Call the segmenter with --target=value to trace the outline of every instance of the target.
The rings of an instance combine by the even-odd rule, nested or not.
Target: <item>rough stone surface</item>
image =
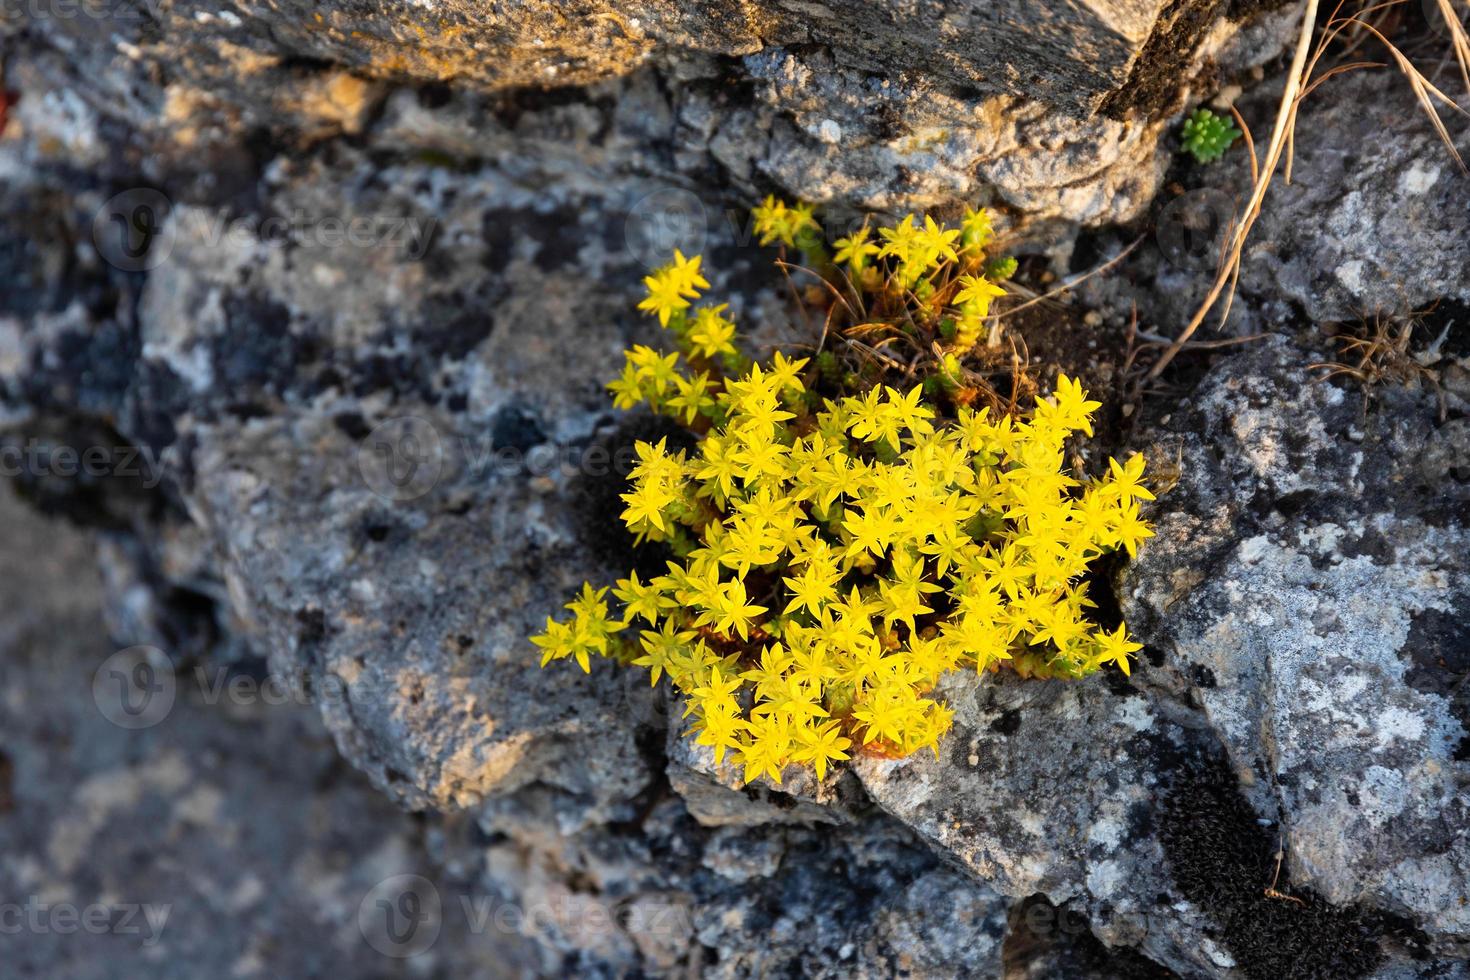
[[[707,830],[690,818],[678,796],[663,795],[626,827],[581,830],[584,806],[573,795],[543,786],[502,798],[479,818],[405,815],[340,758],[303,691],[271,683],[260,659],[221,660],[213,650],[177,674],[169,709],[138,730],[113,724],[120,701],[92,695],[91,677],[109,670],[109,655],[138,637],[111,632],[102,615],[106,591],[95,566],[96,537],[34,517],[7,493],[0,495],[0,559],[9,614],[0,623],[5,685],[0,711],[8,738],[0,757],[0,882],[8,911],[0,951],[14,976],[110,977],[121,958],[167,973],[265,977],[351,970],[365,976],[456,975],[490,980],[563,974],[619,976],[640,969],[739,977],[780,967],[818,976],[998,976],[1009,902],[939,863],[902,828],[874,814],[838,835],[798,827]],[[393,883],[406,874],[418,877],[414,894],[435,896],[422,950],[359,918],[407,893]],[[90,908],[107,909],[107,929],[67,923]]]
[[[1166,655],[1161,681],[1199,706],[1260,814],[1280,824],[1293,879],[1338,904],[1363,900],[1413,919],[1443,951],[1464,950],[1470,937],[1470,856],[1467,733],[1470,723],[1463,694],[1465,636],[1458,626],[1470,601],[1466,564],[1470,492],[1455,471],[1466,461],[1463,425],[1440,422],[1434,393],[1385,387],[1370,408],[1353,388],[1303,383],[1304,350],[1273,342],[1208,380],[1171,421],[1179,439],[1158,445],[1156,459],[1175,455],[1181,477],[1159,514],[1158,538],[1128,572],[1124,594],[1129,623]]]
[[[1360,71],[1330,80],[1305,102],[1297,124],[1291,184],[1279,180],[1269,192],[1242,265],[1242,290],[1256,297],[1294,300],[1312,320],[1350,320],[1423,309],[1442,299],[1470,303],[1470,245],[1463,232],[1470,213],[1470,177],[1461,171],[1418,103],[1407,81],[1390,67],[1378,72]],[[1449,132],[1462,158],[1470,159],[1470,133],[1447,109]],[[1238,166],[1230,172],[1229,192],[1242,202],[1248,196],[1248,175]]]
[[[21,95],[12,124],[44,158],[106,174],[136,173],[180,196],[249,203],[240,181],[256,168],[261,136],[305,146],[347,136],[410,154],[449,141],[435,152],[515,157],[510,169],[525,174],[598,177],[601,166],[659,177],[718,214],[732,188],[745,200],[772,189],[849,208],[914,208],[994,199],[1037,238],[1068,237],[1067,226],[1042,226],[1047,219],[1094,223],[1137,217],[1160,183],[1170,150],[1159,142],[1198,80],[1240,74],[1277,52],[1290,33],[1288,18],[1269,14],[1246,24],[1227,18],[1221,1],[1075,4],[1051,9],[1020,3],[914,5],[901,11],[854,4],[721,3],[565,10],[558,3],[520,3],[491,12],[465,5],[361,4],[310,10],[284,5],[205,9],[191,2],[112,6],[98,16],[48,16],[44,6],[15,22],[7,85]]]
[[[1470,249],[1464,231],[1470,210],[1470,181],[1435,132],[1407,81],[1392,67],[1353,71],[1328,79],[1304,101],[1296,127],[1290,184],[1279,170],[1243,251],[1240,278],[1228,319],[1220,330],[1220,307],[1205,320],[1197,339],[1293,331],[1302,320],[1354,324],[1434,312],[1434,331],[1470,322]],[[1141,236],[1126,275],[1088,279],[1081,290],[1087,304],[1128,313],[1137,308],[1142,329],[1173,337],[1188,323],[1214,283],[1223,241],[1251,197],[1251,173],[1241,142],[1217,162],[1199,166],[1180,157],[1149,209],[1148,221],[1127,228],[1104,230],[1082,247],[1090,262],[1110,257]],[[1253,131],[1261,154],[1274,123],[1284,79],[1276,74],[1234,102]],[[1470,134],[1451,109],[1442,111],[1460,157],[1470,161]],[[1228,111],[1223,97],[1212,104],[1216,113]]]
[[[551,923],[540,938],[550,946],[573,950],[591,967],[641,963],[643,968],[674,972],[677,966],[699,965],[702,974],[729,977],[778,972],[820,976],[885,976],[904,971],[927,977],[999,975],[1009,902],[962,873],[946,867],[904,828],[872,810],[841,827],[701,827],[677,795],[654,796],[635,822],[565,833],[563,820],[576,818],[576,806],[559,793],[522,792],[491,804],[479,818],[492,837],[484,856],[487,880],[521,888],[519,900],[530,907],[565,908],[568,882],[576,882],[584,900],[644,911],[618,916],[620,925],[587,941],[570,918]]]
[[[146,12],[6,22],[3,87],[19,94],[0,145],[0,449],[41,447],[14,485],[35,507],[93,528],[103,576],[74,607],[6,618],[7,711],[65,704],[56,721],[25,710],[0,788],[21,818],[0,828],[6,888],[86,897],[146,883],[183,904],[233,912],[279,942],[206,941],[193,908],[170,955],[208,971],[279,972],[294,956],[370,974],[709,975],[1463,978],[1467,948],[1465,554],[1470,382],[1456,333],[1427,361],[1442,391],[1309,384],[1312,345],[1275,343],[1220,361],[1167,421],[1153,404],[1132,437],[1174,486],[1151,510],[1160,534],[1120,584],[1124,614],[1151,646],[1132,674],[1064,685],[957,675],[945,683],[958,725],[937,756],[859,760],[842,773],[747,786],[681,738],[677,712],[632,671],[537,669],[525,638],[584,578],[605,579],[637,559],[614,524],[619,452],[652,424],[611,413],[601,384],[622,347],[655,334],[631,309],[639,277],[674,246],[704,252],[715,286],[759,345],[805,337],[750,239],[744,208],[767,191],[824,201],[833,213],[991,201],[1012,233],[1064,255],[1081,225],[1134,220],[1158,204],[1176,113],[1206,85],[1250,78],[1290,34],[1291,6],[1241,26],[1214,4],[1047,6],[708,4],[619,9],[351,6],[208,9],[176,2]],[[1381,75],[1333,81],[1299,132],[1297,186],[1272,196],[1242,288],[1254,322],[1294,330],[1297,309],[1325,316],[1399,277],[1407,303],[1460,294],[1465,215],[1434,140],[1370,138],[1338,117],[1399,96]],[[159,729],[123,739],[88,716],[87,670],[107,649],[43,662],[33,636],[56,616],[162,651],[180,679],[203,667],[286,684],[319,713],[183,703]],[[445,933],[428,960],[379,959],[353,919],[373,883],[409,871],[437,888]],[[158,185],[166,195],[146,257],[125,251],[110,198]],[[98,476],[57,473],[59,448],[136,452]],[[77,575],[75,562],[35,578],[7,567],[24,611]],[[138,873],[129,849],[89,867],[77,841],[131,839],[162,856]],[[1355,139],[1374,189],[1336,204],[1344,141]],[[66,956],[99,974],[108,964],[51,937],[23,961],[48,974]],[[1140,260],[1117,277],[1163,295],[1175,281]],[[263,910],[241,868],[255,868],[280,903]],[[49,779],[60,746],[70,746],[79,772]],[[1385,126],[1420,125],[1409,106]]]
[[[668,63],[695,52],[736,58],[776,46],[823,45],[853,69],[880,74],[912,73],[970,89],[1038,98],[1079,111],[1140,101],[1139,95],[1117,95],[1150,69],[1149,87],[1165,90],[1176,84],[1211,27],[1227,12],[1218,0],[1171,4],[1161,0],[1133,3],[1092,0],[1062,8],[1043,8],[1008,0],[981,5],[947,2],[892,10],[854,3],[804,4],[781,0],[742,3],[714,0],[685,4],[655,2],[620,8],[601,3],[556,4],[543,0],[522,0],[491,10],[453,1],[432,10],[401,1],[342,4],[323,10],[304,4],[232,4],[224,9],[183,1],[160,4],[127,3],[64,15],[37,5],[9,29],[33,30],[60,46],[95,42],[102,31],[129,41],[124,57],[167,64],[176,74],[139,98],[178,99],[183,93],[217,90],[222,79],[247,81],[262,95],[270,82],[287,97],[314,64],[340,66],[343,81],[326,85],[318,96],[323,109],[340,111],[361,98],[362,77],[398,82],[444,82],[484,90],[583,86],[629,73],[651,61]],[[226,100],[245,105],[242,93]]]
[[[1158,713],[1172,708],[1127,683],[1110,687],[1101,678],[1077,684],[1001,682],[956,675],[941,688],[956,713],[955,726],[937,757],[924,753],[901,760],[859,759],[853,767],[876,803],[1001,893],[1019,901],[1037,896],[1091,923],[1091,931],[1109,945],[1142,949],[1155,960],[1186,975],[1219,976],[1235,962],[1209,930],[1208,916],[1177,896],[1158,831],[1158,801],[1168,790],[1175,758],[1188,750],[1189,734]]]
[[[91,678],[108,670],[109,655],[135,638],[108,634],[92,537],[31,515],[8,491],[0,495],[0,572],[8,612],[0,628],[3,686],[0,715],[7,738],[0,754],[0,888],[7,912],[0,948],[8,976],[103,978],[143,970],[166,976],[208,975],[259,978],[347,971],[366,976],[421,976],[369,944],[358,923],[359,907],[381,879],[428,867],[422,826],[389,803],[340,757],[309,704],[262,700],[263,665],[200,661],[179,675],[171,708],[147,728],[125,729],[113,724],[108,691],[94,700]],[[549,965],[524,936],[477,934],[446,917],[441,938],[415,965],[487,980],[542,975]]]

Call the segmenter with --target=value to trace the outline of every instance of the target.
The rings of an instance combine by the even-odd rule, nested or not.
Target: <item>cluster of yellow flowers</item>
[[[832,261],[846,270],[846,275],[860,292],[894,301],[922,319],[931,318],[943,327],[946,338],[956,349],[967,350],[979,340],[992,301],[1005,293],[993,279],[1009,274],[1015,268],[1014,259],[985,262],[985,251],[995,237],[990,214],[984,208],[965,210],[958,228],[945,228],[926,215],[921,222],[912,213],[890,226],[879,227],[875,242],[866,223],[852,234],[835,240]],[[799,247],[809,255],[825,258],[816,239],[821,229],[809,205],[788,205],[770,196],[753,211],[755,230],[762,245],[774,242]]]
[[[571,657],[588,671],[592,654],[648,668],[652,684],[666,674],[684,695],[694,737],[720,761],[733,752],[748,781],[765,773],[778,783],[788,763],[810,764],[821,778],[859,744],[870,751],[899,756],[936,746],[951,724],[951,711],[931,694],[940,675],[957,668],[1014,669],[1028,676],[1080,677],[1110,662],[1128,673],[1128,654],[1140,648],[1121,626],[1109,632],[1090,621],[1085,575],[1094,558],[1121,547],[1131,554],[1152,532],[1140,516],[1143,459],[1136,455],[1096,480],[1068,476],[1063,446],[1076,432],[1090,436],[1096,402],[1065,375],[1025,419],[963,408],[943,419],[916,386],[905,392],[879,384],[862,393],[816,398],[807,357],[750,365],[739,356],[724,306],[690,309],[704,287],[699,258],[676,254],[673,262],[647,278],[644,308],[674,333],[680,350],[669,354],[635,346],[612,390],[620,407],[645,403],[683,419],[703,435],[693,455],[641,441],[622,519],[639,540],[667,542],[677,559],[649,582],[632,573],[610,589],[619,609],[609,610],[608,589],[585,588],[533,641],[542,651],[542,664]],[[883,240],[907,251],[889,253],[919,268],[948,241],[906,221]],[[788,227],[811,219],[785,213]],[[904,228],[929,238],[918,245]]]

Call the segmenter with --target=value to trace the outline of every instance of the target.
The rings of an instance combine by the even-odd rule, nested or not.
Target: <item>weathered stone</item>
[[[1279,825],[1291,878],[1335,903],[1364,902],[1410,919],[1444,952],[1464,951],[1470,925],[1463,899],[1470,887],[1465,704],[1453,695],[1454,678],[1463,677],[1462,636],[1455,625],[1470,600],[1465,519],[1470,493],[1450,471],[1465,462],[1430,450],[1443,441],[1433,393],[1384,386],[1371,412],[1355,387],[1305,383],[1312,353],[1288,343],[1268,343],[1212,375],[1170,422],[1178,436],[1157,446],[1155,460],[1174,459],[1181,480],[1157,508],[1158,536],[1127,571],[1124,609],[1136,631],[1164,653],[1164,669],[1149,676],[1200,706],[1258,812]]]
[[[7,737],[0,751],[0,889],[6,907],[0,954],[12,976],[116,977],[126,961],[164,977],[208,975],[258,978],[346,969],[373,976],[392,963],[395,949],[358,921],[380,880],[427,868],[418,822],[391,804],[340,758],[313,707],[261,686],[266,675],[260,659],[228,665],[205,657],[172,680],[165,712],[146,711],[140,726],[118,727],[120,693],[110,686],[119,648],[142,640],[121,632],[110,638],[95,563],[95,536],[38,516],[0,492],[0,581],[7,613],[0,625],[4,684],[0,694],[0,720]],[[414,963],[456,975],[535,976],[551,968],[535,945],[518,933],[477,934],[458,913],[457,894],[439,878],[446,914]]]
[[[1278,179],[1268,194],[1242,263],[1242,292],[1262,299],[1285,297],[1300,305],[1311,320],[1353,320],[1381,314],[1408,314],[1444,299],[1470,303],[1470,244],[1463,233],[1470,210],[1470,177],[1460,170],[1417,101],[1407,80],[1389,67],[1379,74],[1364,70],[1329,80],[1304,102],[1296,125],[1291,183]],[[1246,168],[1235,167],[1220,174],[1237,202],[1249,196]],[[1441,106],[1460,156],[1470,158],[1470,134]]]
[[[749,234],[745,208],[770,190],[824,203],[832,230],[856,211],[992,203],[1014,238],[1067,248],[1077,225],[1132,220],[1149,208],[1173,153],[1171,113],[1278,51],[1297,12],[1285,8],[1242,29],[1214,3],[888,8],[773,3],[600,9],[522,3],[505,10],[389,5],[207,9],[194,3],[5,27],[5,87],[20,92],[0,158],[0,256],[0,382],[7,439],[142,447],[150,467],[135,478],[23,473],[17,484],[38,505],[100,528],[110,629],[162,649],[183,678],[201,661],[258,679],[265,651],[274,675],[315,705],[343,756],[399,805],[422,811],[436,876],[402,829],[354,785],[324,805],[353,835],[386,843],[302,859],[336,929],[374,876],[418,867],[453,913],[542,910],[514,927],[454,925],[430,966],[450,972],[892,975],[1140,975],[1139,954],[1187,976],[1282,975],[1306,962],[1325,975],[1452,976],[1466,948],[1463,639],[1467,370],[1441,358],[1446,423],[1430,397],[1386,389],[1368,416],[1352,389],[1305,385],[1307,353],[1280,345],[1223,362],[1169,424],[1135,436],[1180,484],[1152,510],[1161,532],[1126,578],[1125,613],[1151,647],[1133,674],[1069,685],[955,676],[944,686],[958,719],[938,758],[861,759],[821,783],[797,770],[749,788],[689,741],[638,672],[537,665],[525,638],[585,578],[603,582],[638,560],[616,528],[616,450],[647,428],[610,412],[602,385],[623,346],[656,335],[631,309],[640,275],[675,246],[704,255],[717,291],[760,345],[805,338]],[[1319,89],[1299,128],[1297,186],[1274,190],[1255,240],[1285,244],[1275,264],[1250,256],[1241,300],[1261,324],[1378,295],[1352,284],[1404,279],[1413,302],[1456,293],[1457,212],[1432,139],[1383,141],[1332,120],[1389,90],[1366,75]],[[268,798],[259,760],[321,735],[304,721],[266,732],[236,773],[204,773],[188,755],[87,776],[137,809],[78,807],[74,821],[141,835],[159,806],[186,842]],[[121,251],[113,195],[159,184],[163,222],[146,256]],[[1376,190],[1340,207],[1327,197],[1342,177],[1305,178],[1351,138],[1364,147]],[[201,843],[205,899],[232,896],[220,867],[267,859]],[[1042,942],[1018,917],[1037,907],[1076,917],[1090,937]],[[189,744],[226,747],[232,708],[189,715]],[[1280,884],[1303,903],[1264,896],[1278,839],[1286,845]],[[318,751],[296,773],[301,797],[326,765]],[[234,966],[189,942],[179,961]],[[510,942],[512,964],[482,954]],[[27,728],[28,760],[46,741]],[[285,881],[285,916],[302,904]],[[1303,215],[1330,215],[1326,236]]]
[[[1188,734],[1157,714],[1153,698],[1125,684],[1114,691],[1099,677],[1082,683],[1003,681],[966,675],[946,678],[939,691],[955,712],[955,725],[937,757],[924,752],[899,761],[860,757],[852,765],[875,802],[997,891],[1018,901],[1038,894],[1081,915],[1107,944],[1142,948],[1153,959],[1190,974],[1216,976],[1234,962],[1205,932],[1200,911],[1179,905],[1161,910],[1155,902],[1176,892],[1157,832],[1157,802],[1169,785],[1170,767],[1160,760],[1184,752]]]
[[[1154,194],[1169,159],[1159,142],[1194,79],[1236,74],[1276,51],[1291,32],[1280,16],[1259,19],[1247,44],[1219,0],[1076,5],[1054,9],[1015,3],[921,5],[900,13],[856,4],[702,4],[570,11],[538,0],[493,13],[451,4],[428,17],[411,3],[361,4],[317,10],[278,5],[219,10],[188,2],[116,7],[77,17],[33,16],[24,26],[44,43],[6,62],[20,99],[14,125],[44,159],[120,174],[132,168],[153,183],[219,199],[242,193],[256,162],[242,145],[248,132],[265,131],[296,146],[354,134],[404,155],[446,141],[458,110],[472,131],[453,135],[458,149],[513,156],[516,171],[595,179],[599,165],[645,173],[698,192],[704,207],[717,214],[726,184],[747,201],[775,184],[787,194],[848,208],[921,208],[990,199],[1009,208],[1035,241],[1070,237],[1067,224],[1042,229],[1041,221],[1098,223],[1136,218]],[[407,110],[424,126],[394,126]]]
[[[495,839],[483,848],[488,886],[514,888],[527,908],[568,908],[568,881],[577,881],[584,900],[620,909],[643,908],[646,914],[618,914],[611,929],[597,930],[551,915],[538,938],[549,946],[580,957],[593,948],[638,950],[643,968],[669,973],[695,966],[702,975],[733,977],[787,970],[806,976],[887,976],[903,970],[922,977],[998,976],[1009,902],[978,882],[943,865],[901,825],[871,810],[843,826],[702,827],[677,796],[654,797],[635,821],[617,826],[559,833],[580,805],[562,793],[525,790],[490,804],[480,818]],[[641,963],[624,959],[625,969]]]
[[[1221,0],[1127,3],[1100,0],[1054,9],[1005,0],[980,5],[948,2],[893,11],[850,2],[811,4],[774,0],[752,4],[715,0],[686,4],[652,3],[619,9],[595,2],[568,4],[525,0],[491,11],[461,2],[441,5],[431,13],[401,0],[345,3],[323,10],[302,3],[238,4],[232,11],[178,0],[164,4],[124,4],[62,16],[36,7],[30,25],[59,42],[86,43],[109,29],[133,41],[131,56],[160,60],[181,71],[171,86],[218,89],[222,79],[290,90],[303,62],[339,65],[360,76],[398,82],[446,82],[486,90],[580,86],[627,74],[652,60],[671,61],[693,52],[739,57],[776,45],[824,44],[850,68],[882,74],[910,73],[993,94],[1023,95],[1083,112],[1106,103],[1122,111],[1178,84],[1206,33],[1226,12]],[[340,105],[357,100],[357,95],[339,91],[325,100]]]

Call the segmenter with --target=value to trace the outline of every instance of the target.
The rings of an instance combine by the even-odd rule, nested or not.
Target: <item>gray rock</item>
[[[1464,952],[1470,922],[1463,899],[1470,887],[1466,739],[1470,715],[1456,685],[1463,679],[1465,638],[1457,625],[1469,600],[1465,485],[1450,472],[1467,458],[1435,451],[1449,433],[1438,425],[1436,400],[1431,392],[1383,386],[1369,409],[1356,387],[1306,383],[1311,352],[1287,343],[1268,343],[1211,375],[1170,423],[1180,435],[1155,447],[1155,460],[1177,465],[1180,481],[1157,508],[1158,536],[1126,573],[1123,609],[1137,632],[1164,653],[1165,668],[1149,678],[1199,706],[1259,814],[1279,824],[1292,880],[1336,903],[1363,902],[1409,918],[1444,952]]]
[[[1170,151],[1159,142],[1195,80],[1239,74],[1278,50],[1291,33],[1287,18],[1266,16],[1246,27],[1226,18],[1218,0],[1132,4],[1097,2],[1049,12],[1027,4],[939,4],[873,13],[860,4],[719,3],[566,11],[538,0],[491,14],[459,3],[436,9],[432,19],[407,2],[333,8],[122,4],[81,17],[33,15],[20,23],[40,42],[7,60],[8,84],[22,95],[14,117],[30,154],[52,165],[86,165],[119,176],[128,172],[217,200],[243,194],[255,162],[241,144],[256,130],[297,146],[353,135],[405,155],[429,149],[509,158],[515,172],[597,181],[604,171],[645,173],[696,193],[707,210],[721,213],[726,188],[748,201],[771,189],[848,209],[914,209],[990,200],[1007,208],[1033,241],[1067,240],[1071,224],[1129,220],[1141,214],[1162,179]]]
[[[1291,184],[1278,178],[1267,198],[1242,262],[1242,292],[1260,298],[1290,298],[1314,321],[1349,320],[1420,310],[1443,298],[1470,303],[1470,249],[1464,231],[1470,199],[1470,177],[1461,171],[1418,104],[1408,82],[1391,67],[1380,72],[1360,71],[1329,80],[1304,102],[1297,124]],[[1470,134],[1452,110],[1442,111],[1461,157],[1470,157]],[[1239,167],[1217,167],[1237,201],[1246,200],[1248,174]]]
[[[1077,225],[1132,220],[1148,209],[1170,160],[1172,118],[1201,82],[1263,64],[1290,34],[1291,9],[1239,28],[1210,3],[1180,5],[873,9],[724,4],[567,12],[531,2],[503,11],[373,4],[311,10],[167,5],[142,18],[42,19],[6,36],[6,85],[22,93],[0,153],[0,226],[21,248],[0,250],[0,401],[7,438],[147,450],[149,469],[77,480],[38,468],[18,483],[37,504],[100,528],[108,627],[159,648],[181,678],[202,662],[257,679],[263,668],[318,710],[337,751],[397,805],[424,812],[423,845],[359,783],[321,804],[354,843],[318,847],[320,827],[288,824],[282,910],[258,920],[302,945],[315,908],[346,963],[366,958],[351,912],[384,877],[408,869],[438,890],[446,938],[418,966],[474,975],[525,972],[988,976],[1139,975],[1141,954],[1185,976],[1229,977],[1257,970],[1239,923],[1263,921],[1330,947],[1357,922],[1391,934],[1384,912],[1423,932],[1437,961],[1417,971],[1394,933],[1382,977],[1446,971],[1467,949],[1463,643],[1465,366],[1441,369],[1451,421],[1438,426],[1431,398],[1388,391],[1366,419],[1352,391],[1302,382],[1306,353],[1279,345],[1223,363],[1150,450],[1181,482],[1155,509],[1161,535],[1126,578],[1124,611],[1154,649],[1129,683],[1103,677],[1071,686],[955,676],[946,685],[958,726],[937,757],[857,761],[847,774],[748,788],[685,741],[636,671],[537,667],[525,638],[584,578],[606,581],[635,558],[608,528],[609,458],[645,424],[614,416],[601,386],[623,347],[656,334],[631,308],[639,277],[674,246],[704,252],[716,288],[761,343],[802,336],[751,243],[744,208],[768,190],[826,203],[836,225],[853,210],[995,203],[1014,238],[1066,248]],[[236,895],[224,869],[285,859],[203,841],[199,825],[244,834],[231,806],[276,808],[265,762],[313,746],[290,772],[299,799],[334,759],[309,714],[248,728],[246,754],[212,726],[244,724],[229,705],[212,715],[192,705],[184,741],[218,756],[164,747],[161,768],[129,760],[83,778],[80,806],[45,803],[3,851],[69,854],[101,833],[200,848],[198,880],[169,866],[159,887],[215,905]],[[1341,270],[1361,218],[1408,257],[1414,228],[1452,264],[1464,221],[1423,172],[1437,146],[1400,141],[1382,150],[1381,193],[1332,213],[1335,241],[1313,239],[1301,213],[1325,213],[1328,182],[1305,184],[1306,164],[1333,155],[1339,136],[1303,122],[1296,194],[1257,238],[1293,249],[1244,287],[1280,307],[1342,300],[1302,270]],[[114,194],[161,183],[167,217],[141,264],[117,250]],[[1282,835],[1287,884],[1315,896],[1309,912],[1265,896],[1257,859]],[[1418,275],[1415,296],[1454,295],[1454,266],[1405,258],[1380,275]],[[1022,913],[1042,906],[1084,918],[1089,937],[1041,936]],[[1191,862],[1231,852],[1221,903],[1199,900]],[[1223,843],[1183,817],[1193,796],[1218,802],[1236,819]],[[69,882],[8,858],[16,885]],[[27,674],[25,691],[60,704],[63,684]],[[83,744],[110,764],[128,743],[91,734]],[[1386,203],[1417,188],[1425,208],[1401,220]],[[234,967],[189,938],[179,961]],[[31,719],[25,758],[42,759],[47,733]],[[1220,750],[1230,762],[1222,781],[1198,775]],[[26,799],[46,796],[28,760]],[[41,823],[71,828],[54,848]]]
[[[1348,943],[1358,922],[1386,913],[1422,931],[1445,964],[1463,954],[1466,857],[1465,704],[1451,688],[1464,671],[1453,625],[1465,599],[1463,494],[1447,470],[1464,460],[1442,449],[1433,393],[1386,388],[1369,417],[1356,390],[1301,381],[1315,355],[1290,343],[1273,343],[1221,363],[1171,419],[1150,451],[1155,472],[1179,477],[1155,508],[1160,531],[1124,578],[1124,614],[1153,651],[1136,666],[1136,686],[1099,676],[1078,684],[1049,684],[952,675],[939,690],[956,712],[954,729],[937,758],[925,752],[901,761],[859,757],[852,766],[874,801],[998,891],[1018,899],[1037,894],[1083,915],[1103,942],[1137,949],[1186,976],[1253,975],[1297,943],[1308,949],[1332,928]],[[1285,849],[1284,889],[1315,893],[1305,905],[1261,906],[1278,836]],[[1219,777],[1189,761],[1214,743],[1224,746],[1230,766]],[[1409,969],[1403,953],[1390,953],[1383,970]],[[1214,827],[1195,822],[1201,809],[1220,814]]]
[[[1434,335],[1452,323],[1464,329],[1470,297],[1470,256],[1464,232],[1470,184],[1420,108],[1405,78],[1391,68],[1354,71],[1328,79],[1303,102],[1296,128],[1291,183],[1280,168],[1244,248],[1238,287],[1222,327],[1223,303],[1204,320],[1196,339],[1297,332],[1304,317],[1318,323],[1373,324],[1379,317],[1402,320],[1431,310]],[[1128,261],[1128,274],[1093,277],[1078,288],[1083,305],[1127,322],[1136,308],[1140,329],[1172,338],[1192,319],[1213,284],[1225,238],[1250,198],[1252,177],[1241,140],[1218,161],[1201,165],[1184,158],[1167,187],[1152,199],[1145,227],[1104,230],[1090,241],[1099,262],[1143,237]],[[1269,138],[1284,81],[1278,74],[1232,98],[1255,135],[1258,154]],[[1470,140],[1463,119],[1447,109],[1442,114],[1463,158],[1470,159]],[[1224,92],[1209,105],[1222,115],[1233,96]],[[1177,125],[1165,141],[1177,146]]]
[[[120,693],[109,686],[119,653],[139,638],[110,632],[103,618],[104,591],[95,567],[95,536],[36,516],[5,490],[0,496],[0,574],[7,613],[0,623],[0,720],[7,735],[0,756],[0,884],[7,913],[0,952],[10,974],[104,979],[143,969],[165,977],[207,975],[260,978],[347,969],[361,976],[420,976],[425,968],[488,980],[546,975],[539,949],[522,935],[477,935],[455,913],[453,884],[429,869],[417,822],[396,808],[341,759],[313,708],[263,686],[263,663],[231,664],[202,658],[169,680],[167,710],[158,713],[147,703],[136,724],[119,727]],[[379,882],[410,871],[433,875],[451,913],[436,925],[438,936],[413,962],[398,957],[383,933],[358,921]]]
[[[582,960],[619,963],[670,974],[693,968],[702,975],[733,977],[788,971],[801,975],[878,977],[903,972],[925,977],[999,977],[1010,902],[962,873],[945,866],[903,826],[869,809],[841,826],[702,827],[677,795],[654,796],[634,822],[558,833],[578,804],[563,794],[530,789],[493,801],[479,818],[494,840],[483,848],[487,887],[515,887],[525,907],[549,910],[537,939]],[[589,917],[564,915],[571,887],[588,903],[618,910],[611,928],[588,930]],[[445,840],[451,855],[465,845]]]
[[[1158,712],[1171,710],[1130,685],[1112,691],[1101,677],[1075,683],[998,680],[965,675],[946,678],[939,691],[955,711],[955,724],[937,756],[924,752],[899,761],[860,757],[852,765],[875,802],[997,891],[1018,901],[1039,895],[1089,922],[1092,932],[1109,945],[1141,948],[1152,958],[1190,976],[1224,976],[1235,961],[1208,933],[1206,917],[1179,901],[1158,909],[1159,896],[1176,893],[1157,828],[1157,801],[1169,789],[1169,766],[1160,761],[1185,750],[1189,735]]]

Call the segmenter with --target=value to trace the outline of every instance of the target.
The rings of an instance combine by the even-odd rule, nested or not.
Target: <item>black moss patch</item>
[[[1370,974],[1384,958],[1384,945],[1395,945],[1416,952],[1425,940],[1408,922],[1377,911],[1354,906],[1333,906],[1307,889],[1293,887],[1284,863],[1274,889],[1297,900],[1266,896],[1265,891],[1274,882],[1278,841],[1274,830],[1260,825],[1222,757],[1195,756],[1184,759],[1174,771],[1160,813],[1160,835],[1178,890],[1213,919],[1219,929],[1218,938],[1235,959],[1245,977],[1266,980],[1348,980]]]
[[[1229,0],[1227,7],[1227,15],[1231,20],[1242,22],[1250,20],[1262,14],[1280,9],[1288,5],[1292,0]]]
[[[573,502],[578,518],[580,537],[597,560],[617,570],[632,569],[644,578],[665,573],[673,554],[666,546],[652,542],[637,547],[620,516],[627,505],[620,498],[629,488],[628,476],[637,460],[635,448],[638,441],[654,442],[666,438],[669,451],[680,449],[692,452],[698,441],[692,433],[668,419],[643,414],[627,417],[613,430],[597,439],[584,455],[584,465],[573,486]]]
[[[1099,107],[1101,114],[1120,120],[1136,110],[1151,118],[1161,115],[1178,96],[1180,79],[1205,33],[1226,5],[1226,0],[1175,0],[1161,13],[1158,26],[1146,42],[1125,83],[1106,98]]]

